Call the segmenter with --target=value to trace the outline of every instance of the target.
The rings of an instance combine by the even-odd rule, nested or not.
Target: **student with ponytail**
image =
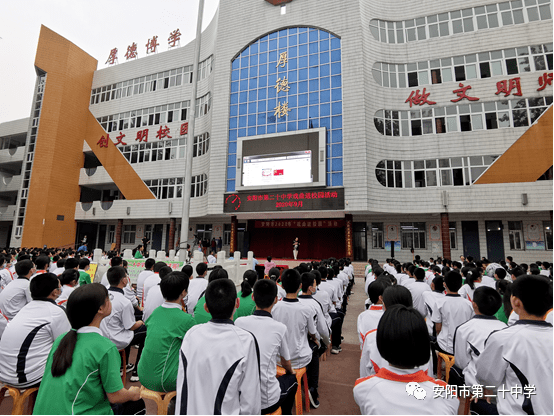
[[[120,374],[121,359],[114,343],[103,336],[99,328],[101,321],[111,313],[111,303],[107,289],[102,284],[88,284],[75,289],[67,303],[66,310],[72,329],[64,335],[57,338],[50,352],[34,409],[34,414],[145,414],[145,405],[138,387],[124,388]]]
[[[472,302],[473,300],[475,290],[482,285],[481,280],[481,269],[475,268],[464,267],[461,271],[465,279],[465,283],[458,292],[464,298]]]
[[[256,307],[255,303],[252,296],[253,291],[253,287],[257,280],[257,273],[252,270],[247,270],[243,276],[243,280],[241,284],[241,291],[238,292],[237,296],[240,301],[240,304],[236,311],[234,315],[234,320],[240,317],[245,316],[251,316]]]

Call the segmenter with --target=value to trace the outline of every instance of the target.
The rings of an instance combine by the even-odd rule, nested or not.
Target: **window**
[[[135,243],[136,235],[136,225],[124,225],[123,230],[123,243],[126,244],[133,244]]]
[[[197,224],[196,227],[196,235],[197,237],[200,241],[206,239],[211,242],[212,234],[212,224]]]
[[[373,240],[372,247],[374,249],[384,249],[384,230],[383,223],[372,223],[371,225],[372,237],[372,242]]]
[[[207,94],[197,99],[196,106],[196,117],[201,117],[205,115],[210,111],[211,105],[211,93],[208,92]]]
[[[198,72],[199,70],[198,80],[202,80],[206,78],[211,74],[213,67],[213,55],[212,55],[205,60],[199,63],[199,67]]]
[[[223,245],[227,245],[226,246],[230,245],[231,231],[231,224],[224,224],[223,241]]]
[[[156,197],[158,199],[163,199],[182,198],[183,194],[183,177],[177,178],[168,178],[162,179],[144,180],[145,183]]]
[[[456,222],[449,222],[449,228],[450,244],[450,248],[453,249],[457,249],[457,237]]]
[[[201,156],[202,155],[207,153],[209,149],[209,132],[208,134],[207,132],[195,137],[194,138],[193,153],[193,157]]]
[[[153,226],[151,225],[145,225],[145,228],[144,235],[148,240],[152,241],[152,236]]]
[[[191,188],[191,197],[197,197],[205,195],[207,191],[207,176],[206,174],[203,174],[195,176],[192,177]]]
[[[161,141],[155,141],[118,147],[122,154],[131,164],[147,162],[151,162],[167,160],[180,159],[185,158],[186,148],[186,136],[178,139],[173,139]]]
[[[114,225],[109,225],[108,228],[107,244],[111,244],[115,242],[115,232],[116,226]]]
[[[401,223],[401,248],[404,250],[410,250],[413,248],[414,250],[421,249],[426,249],[426,224],[423,222],[413,223]]]
[[[510,246],[510,250],[524,250],[523,235],[523,229],[521,221],[508,221],[509,236]]]
[[[552,222],[550,221],[543,221],[544,236],[545,242],[545,249],[548,250],[553,250],[553,241]]]

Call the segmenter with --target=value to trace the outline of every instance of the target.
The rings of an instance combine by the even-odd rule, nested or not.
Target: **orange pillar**
[[[120,253],[121,249],[121,243],[123,224],[123,219],[118,219],[118,222],[116,227],[115,240],[115,251]]]
[[[170,220],[170,224],[168,242],[168,251],[174,249],[175,247],[175,234],[176,224],[176,220],[175,218],[171,218]]]

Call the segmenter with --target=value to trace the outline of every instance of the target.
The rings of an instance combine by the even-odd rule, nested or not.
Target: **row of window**
[[[473,7],[401,21],[386,21],[378,19],[372,19],[369,24],[370,31],[376,40],[387,43],[402,43],[448,36],[460,33],[466,33],[484,29],[502,27],[542,20],[552,19],[551,4],[550,0],[515,0],[483,6]]]
[[[160,161],[166,160],[183,159],[186,157],[186,136],[181,138],[162,141],[156,141],[118,147],[124,156],[131,164],[138,163]],[[197,157],[206,154],[209,149],[209,142],[210,134],[207,132],[194,137],[193,144],[193,157]]]
[[[385,187],[400,188],[415,188],[445,186],[468,186],[475,182],[478,178],[499,156],[472,156],[468,157],[457,157],[438,159],[399,161],[401,160],[381,160],[377,165],[375,171],[376,177],[379,183]]]
[[[401,223],[400,227],[401,239],[401,248],[407,250],[412,248],[417,249],[426,249],[426,224],[421,221],[416,223]],[[510,250],[525,250],[525,242],[523,234],[523,225],[521,221],[508,221],[508,229]],[[384,226],[382,222],[374,223],[371,223],[371,237],[373,249],[385,249]],[[552,221],[543,221],[544,241],[546,250],[553,250],[553,242]],[[451,249],[458,249],[457,233],[456,222],[449,222],[449,237]]]
[[[378,84],[385,87],[398,88],[415,87],[454,81],[458,82],[478,78],[488,78],[494,76],[522,74],[527,72],[553,70],[553,43],[542,45],[534,45],[453,57],[444,58],[405,64],[392,64],[376,62],[373,67],[373,77]]]
[[[184,180],[182,176],[178,178],[154,179],[144,181],[145,183],[156,197],[158,199],[165,199],[182,198],[183,194],[183,186]],[[191,187],[191,197],[198,197],[204,195],[207,191],[207,174],[192,176]]]
[[[193,65],[186,66],[154,74],[144,76],[92,89],[90,105],[91,105],[118,99],[169,88],[186,84],[192,83],[193,73]],[[199,80],[205,79],[212,71],[213,67],[213,56],[211,56],[200,63],[198,72],[199,76]]]
[[[552,103],[552,96],[534,98],[507,100],[492,102],[481,102],[443,107],[428,107],[421,110],[417,109],[400,111],[392,110],[379,110],[375,113],[374,122],[376,129],[382,134],[388,136],[416,136],[420,135],[495,129],[513,127],[524,127],[534,123],[540,116]]]

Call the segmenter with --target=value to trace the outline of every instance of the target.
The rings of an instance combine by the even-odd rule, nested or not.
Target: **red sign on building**
[[[265,0],[269,3],[275,6],[280,5],[282,5],[290,2],[293,0]]]

